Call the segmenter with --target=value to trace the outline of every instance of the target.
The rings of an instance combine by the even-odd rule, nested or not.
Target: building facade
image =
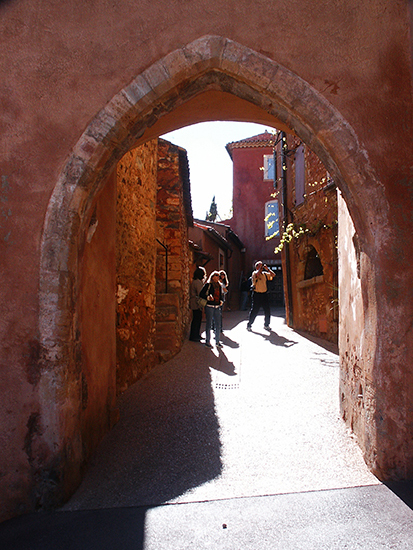
[[[227,274],[229,282],[228,294],[226,298],[225,308],[227,308],[235,310],[239,308],[240,300],[240,290],[239,277],[242,272],[244,264],[244,245],[236,233],[232,230],[230,226],[223,223],[218,223],[200,220],[194,220],[193,224],[189,229],[189,233],[190,243],[194,252],[194,258],[193,269],[198,265],[202,265],[206,270],[208,275],[215,270],[224,270]]]
[[[338,291],[338,244],[337,235],[338,225],[337,194],[336,185],[319,159],[307,146],[294,136],[280,133],[280,140],[277,146],[277,156],[279,163],[278,189],[281,197],[280,220],[282,231],[280,248],[282,257],[287,323],[294,328],[336,343],[338,339],[338,320],[339,314]]]
[[[316,155],[297,138],[284,132],[275,131],[265,133],[228,144],[227,149],[233,161],[233,217],[226,222],[239,234],[245,246],[243,275],[249,277],[256,261],[260,259],[272,268],[276,276],[268,285],[272,306],[286,306],[286,316],[289,326],[337,343],[338,325],[337,232],[337,211],[336,188],[323,165]]]
[[[274,250],[280,241],[279,210],[279,202],[277,190],[277,184],[274,171],[274,148],[276,136],[269,132],[265,133],[227,144],[226,148],[233,162],[233,213],[232,218],[223,222],[229,225],[238,234],[244,245],[243,262],[242,270],[237,277],[237,284],[239,288],[244,278],[249,278],[254,268],[255,263],[260,260],[267,264],[275,272],[276,276],[269,284],[270,299],[273,306],[283,306],[284,300],[281,263],[281,254],[275,254]]]

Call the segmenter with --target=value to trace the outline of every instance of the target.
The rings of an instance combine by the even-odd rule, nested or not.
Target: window
[[[270,238],[279,235],[279,222],[278,201],[276,200],[265,203],[265,237]]]
[[[323,267],[320,259],[318,254],[316,250],[313,246],[310,246],[307,256],[305,268],[305,272],[304,279],[306,280],[311,279],[318,276],[323,275]]]
[[[221,270],[225,269],[225,255],[222,249],[219,249],[219,270]]]
[[[274,155],[264,155],[264,172],[263,179],[265,180],[269,180],[274,181],[275,172],[274,167],[275,169]]]

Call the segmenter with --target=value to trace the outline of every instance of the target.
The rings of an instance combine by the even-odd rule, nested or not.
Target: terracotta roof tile
[[[271,132],[265,131],[264,133],[237,141],[228,143],[226,146],[227,150],[232,159],[232,150],[235,149],[245,148],[268,147],[272,146],[276,138]]]

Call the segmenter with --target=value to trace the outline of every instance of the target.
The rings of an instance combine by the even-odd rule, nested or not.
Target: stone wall
[[[189,303],[189,283],[190,257],[188,237],[188,212],[185,206],[184,193],[185,184],[189,186],[189,175],[186,152],[182,149],[164,140],[158,139],[158,161],[156,219],[157,252],[156,269],[157,317],[155,346],[160,358],[167,358],[179,350],[186,335],[190,318]],[[168,258],[166,267],[166,250],[163,246],[167,246]]]
[[[157,149],[157,140],[152,140],[126,154],[118,164],[117,169],[118,188],[117,205],[116,273],[117,299],[117,392],[121,392],[152,368],[156,361],[154,350],[155,322],[155,297],[156,279],[155,272],[157,245],[156,238]]]
[[[305,199],[300,205],[296,204],[294,179],[295,175],[295,166],[292,155],[288,167],[288,201],[291,217],[288,221],[294,224],[294,229],[299,235],[291,240],[289,247],[290,262],[291,296],[290,303],[286,298],[288,323],[295,328],[336,343],[338,339],[338,286],[337,263],[337,201],[335,185],[329,181],[327,171],[315,154],[306,146],[305,151]],[[323,269],[323,273],[312,277],[305,273],[308,256],[314,249],[317,253]],[[298,143],[298,139],[289,137],[289,148],[293,149]],[[286,269],[285,252],[284,253],[284,269]],[[291,303],[292,314],[288,311]]]
[[[151,369],[158,362],[169,358],[178,352],[186,335],[189,319],[189,256],[187,207],[184,195],[184,178],[188,179],[186,154],[184,150],[164,140],[155,139],[127,153],[118,164],[117,171],[118,184],[117,219],[117,392],[121,392]],[[165,248],[161,244],[167,247],[167,265]]]

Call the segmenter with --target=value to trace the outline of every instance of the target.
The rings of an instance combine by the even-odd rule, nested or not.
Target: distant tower
[[[215,195],[212,200],[211,205],[209,211],[206,215],[206,221],[216,222],[215,221],[218,215],[217,206],[215,200]]]

